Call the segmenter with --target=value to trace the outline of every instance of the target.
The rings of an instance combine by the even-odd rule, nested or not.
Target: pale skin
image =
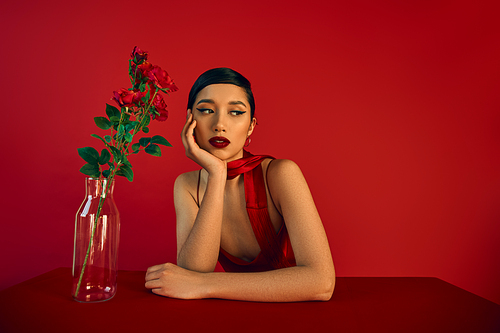
[[[242,175],[227,181],[227,162],[243,157],[243,150],[246,138],[251,135],[255,127],[256,119],[251,119],[248,101],[244,89],[231,84],[214,84],[206,87],[198,93],[192,110],[188,110],[187,120],[181,134],[186,155],[202,167],[200,190],[200,208],[196,201],[198,171],[184,173],[177,178],[174,187],[174,199],[177,223],[177,265],[170,263],[153,266],[147,269],[145,286],[155,294],[182,299],[218,298],[251,301],[280,302],[319,300],[326,301],[330,299],[335,286],[335,271],[326,234],[307,184],[298,166],[290,160],[276,160],[269,164],[270,159],[265,159],[262,163],[267,192],[269,216],[276,231],[285,223],[290,239],[297,266],[256,273],[213,272],[217,263],[220,247],[235,256],[247,261],[253,260],[261,251],[251,227],[246,211],[243,179]],[[216,148],[207,141],[214,136],[223,136],[231,141],[226,148]]]

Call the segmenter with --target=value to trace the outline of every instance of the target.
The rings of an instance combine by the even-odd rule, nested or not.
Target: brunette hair
[[[215,68],[208,70],[200,75],[195,82],[192,87],[189,94],[187,108],[192,110],[197,94],[205,87],[212,84],[232,84],[242,88],[245,90],[251,113],[251,119],[253,119],[255,111],[255,103],[250,82],[241,74],[229,68]]]

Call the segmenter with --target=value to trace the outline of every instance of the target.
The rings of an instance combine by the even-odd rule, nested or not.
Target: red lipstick
[[[213,137],[209,140],[210,144],[216,148],[223,148],[227,147],[230,143],[230,142],[227,138],[219,136],[215,136],[217,137]]]

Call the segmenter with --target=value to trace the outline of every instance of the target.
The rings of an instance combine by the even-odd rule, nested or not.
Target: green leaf
[[[134,174],[132,169],[128,166],[124,164],[120,167],[119,171],[121,171],[126,178],[131,182],[133,181]]]
[[[128,142],[132,142],[133,138],[132,134],[130,133],[126,133],[125,136],[125,140]]]
[[[132,59],[129,59],[129,75],[133,77],[135,75],[133,71],[132,64]]]
[[[144,125],[147,126],[149,125],[151,121],[151,117],[147,115],[144,117],[144,122],[143,127]]]
[[[118,123],[120,121],[120,117],[118,116],[112,116],[110,117],[110,121],[112,121],[114,123]]]
[[[110,135],[106,135],[105,134],[104,139],[107,143],[110,143],[112,139]]]
[[[159,116],[160,114],[156,109],[155,107],[151,107],[150,111],[153,113],[154,113],[155,116]]]
[[[139,141],[140,145],[144,147],[148,146],[151,140],[151,138],[147,137],[142,137],[144,138],[140,138]]]
[[[158,144],[170,147],[172,147],[172,145],[163,137],[159,135],[156,135],[152,137],[151,142],[152,143]]]
[[[156,156],[161,156],[161,150],[159,146],[155,144],[150,144],[145,148],[145,152],[151,155]]]
[[[114,162],[118,164],[121,163],[122,159],[122,154],[120,150],[113,146],[111,146],[109,147],[114,158]]]
[[[147,127],[143,127],[142,130],[144,133],[149,133],[149,128]]]
[[[150,99],[150,92],[148,89],[148,91],[144,97],[143,96],[142,100],[146,105]]]
[[[99,177],[100,175],[100,173],[98,165],[94,164],[90,164],[88,163],[81,167],[80,172],[86,175],[93,177]]]
[[[108,117],[109,117],[111,121],[112,119],[110,118],[114,117],[118,117],[118,121],[120,116],[120,111],[115,107],[111,105],[107,104],[106,105],[106,113]]]
[[[123,124],[119,126],[118,135],[123,135],[125,132],[125,128]]]
[[[95,134],[91,134],[91,136],[100,140],[104,143],[107,144],[105,140],[101,137],[100,136]]]
[[[104,165],[104,164],[108,163],[111,157],[111,156],[108,150],[107,149],[103,149],[101,153],[101,155],[99,159],[99,163],[100,165]]]
[[[139,122],[135,121],[134,121],[127,123],[125,126],[125,131],[128,132],[129,132],[135,128],[138,123],[139,125]]]
[[[94,120],[97,126],[102,129],[105,130],[110,129],[112,125],[108,119],[104,117],[94,117]]]
[[[122,164],[126,165],[131,168],[132,168],[132,166],[130,162],[129,162],[127,157],[126,155],[122,155]]]
[[[136,143],[131,146],[133,152],[135,153],[139,152],[140,146],[140,144],[138,143]]]
[[[103,177],[104,177],[108,178],[110,174],[111,171],[109,170],[104,170],[102,173]]]
[[[85,147],[83,148],[78,148],[78,153],[86,162],[90,164],[97,165],[98,163],[99,158],[99,154],[97,150],[92,147]]]

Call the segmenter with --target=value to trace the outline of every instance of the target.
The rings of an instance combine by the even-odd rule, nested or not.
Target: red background
[[[185,157],[179,135],[184,121],[188,90],[198,75],[206,69],[222,66],[234,68],[249,78],[254,87],[258,124],[249,150],[295,160],[306,176],[329,237],[338,276],[435,276],[500,304],[500,188],[499,9],[496,1],[254,1],[250,2],[164,1],[100,1],[19,1],[0,4],[1,45],[2,153],[1,172],[3,176],[0,242],[0,290],[57,267],[72,265],[74,216],[84,197],[84,176],[77,171],[83,164],[75,149],[90,145],[103,148],[90,134],[103,132],[93,125],[93,116],[102,116],[113,90],[129,86],[127,74],[129,52],[136,45],[150,52],[150,61],[168,70],[181,89],[166,99],[170,112],[169,121],[151,126],[152,133],[165,136],[175,146],[164,150],[161,159],[146,155],[131,157],[136,175],[133,184],[120,178],[115,189],[115,199],[122,217],[119,268],[143,270],[154,264],[175,260],[175,218],[171,188],[177,175],[197,167]]]

